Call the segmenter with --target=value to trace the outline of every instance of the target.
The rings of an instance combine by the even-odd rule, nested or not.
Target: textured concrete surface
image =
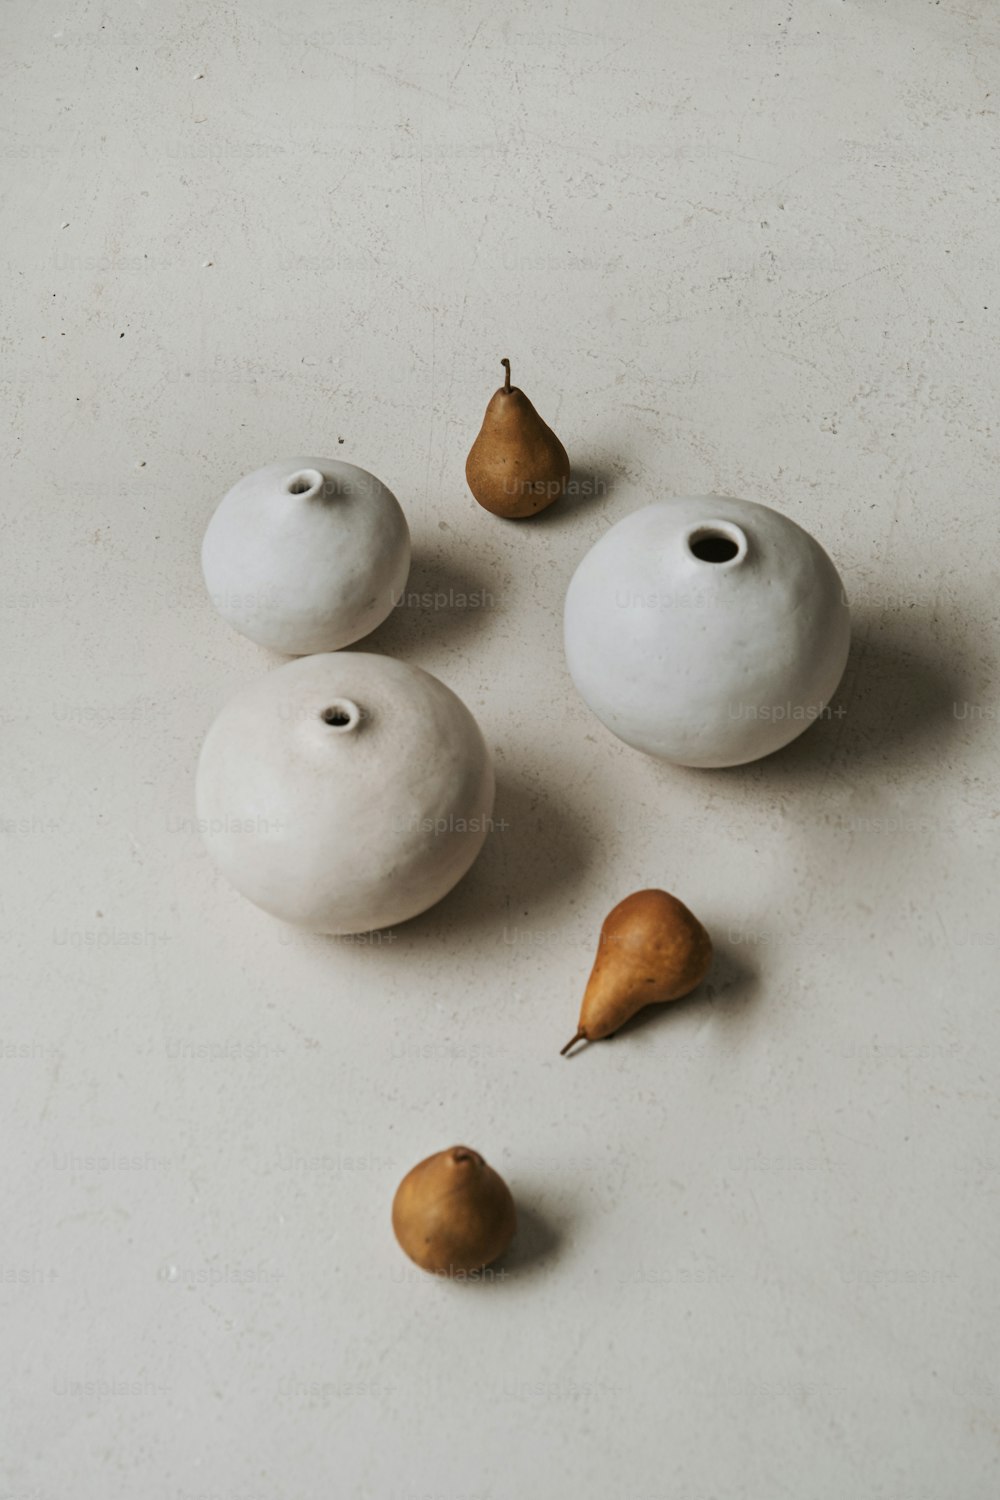
[[[178,3],[20,4],[4,7],[4,661],[2,1152],[3,1495],[171,1500],[778,1500],[993,1500],[997,1493],[998,1193],[996,546],[1000,15],[990,0],[685,0],[575,5]],[[197,550],[212,505],[235,477],[273,456],[325,451],[374,468],[407,507],[417,548],[410,596],[369,644],[434,670],[470,702],[497,754],[501,823],[465,885],[426,917],[370,943],[301,938],[255,911],[213,874],[193,823],[192,774],[201,736],[222,702],[276,660],[230,633],[203,597]],[[772,503],[814,531],[840,566],[856,611],[856,643],[834,715],[777,758],[736,772],[673,772],[617,745],[572,695],[561,656],[561,596],[576,559],[611,522],[656,496],[716,490]],[[560,1060],[604,912],[628,890],[654,882],[678,893],[715,933],[721,954],[710,992],[569,1061]],[[509,1177],[525,1226],[501,1281],[451,1287],[409,1270],[388,1228],[395,1183],[424,1154],[465,1139]],[[464,492],[463,461],[505,356],[593,490],[523,528],[492,520]]]

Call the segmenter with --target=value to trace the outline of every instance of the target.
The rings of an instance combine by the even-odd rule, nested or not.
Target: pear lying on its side
[[[510,386],[510,360],[504,358],[505,384],[495,392],[487,407],[480,431],[466,460],[466,479],[477,502],[491,513],[509,519],[529,518],[550,505],[564,492],[571,471],[565,448],[521,390]]]
[[[697,987],[707,974],[712,960],[712,942],[699,921],[678,899],[662,890],[649,889],[630,894],[611,911],[602,926],[596,959],[582,1001],[578,1031],[562,1051],[563,1056],[580,1040],[594,1041],[610,1036],[646,1005],[680,999]]]

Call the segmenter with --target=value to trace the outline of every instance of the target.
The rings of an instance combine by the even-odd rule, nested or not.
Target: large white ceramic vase
[[[752,761],[781,748],[824,715],[846,665],[850,639],[849,611],[839,574],[820,544],[795,522],[766,506],[731,497],[680,497],[651,504],[623,519],[599,540],[580,562],[567,591],[564,620],[566,659],[577,690],[600,720],[625,743],[664,761],[695,767],[726,767]]]
[[[212,858],[236,890],[273,915],[316,932],[335,934],[359,933],[395,925],[429,908],[451,890],[473,863],[491,826],[495,782],[490,754],[474,717],[456,694],[428,672],[384,656],[357,651],[310,656],[285,664],[244,689],[223,708],[206,736],[198,765],[196,795],[199,825]]]

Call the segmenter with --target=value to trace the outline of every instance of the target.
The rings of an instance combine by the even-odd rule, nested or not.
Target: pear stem
[[[584,1031],[580,1028],[574,1036],[560,1051],[560,1056],[564,1056],[568,1054],[571,1049],[580,1041],[586,1039]]]
[[[510,378],[510,362],[509,358],[504,358],[500,361],[505,370],[505,383],[503,389],[504,394],[509,394],[511,390]]]

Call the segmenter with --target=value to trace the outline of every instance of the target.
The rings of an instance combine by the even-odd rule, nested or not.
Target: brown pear
[[[451,1276],[471,1273],[491,1263],[506,1250],[516,1230],[516,1211],[511,1193],[502,1178],[472,1148],[456,1146],[430,1156],[411,1169],[397,1189],[392,1208],[393,1229],[400,1246],[419,1267],[434,1274]]]
[[[610,912],[602,926],[595,962],[582,1001],[578,1031],[562,1051],[563,1056],[580,1040],[594,1041],[610,1036],[646,1005],[681,999],[698,986],[708,972],[712,959],[712,942],[699,921],[677,898],[659,889],[647,889],[629,895]]]
[[[495,391],[487,407],[480,431],[466,460],[466,479],[477,502],[491,513],[509,519],[529,518],[552,504],[564,491],[571,471],[565,448],[521,390],[510,385],[510,359],[501,360],[506,373],[504,386]]]

